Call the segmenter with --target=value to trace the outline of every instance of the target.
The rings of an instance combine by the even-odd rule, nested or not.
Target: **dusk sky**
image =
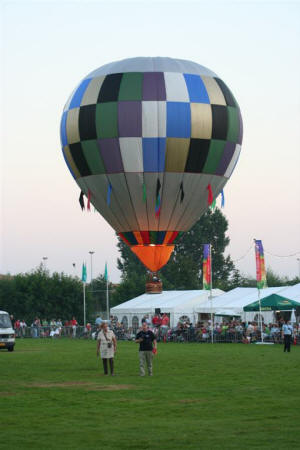
[[[63,159],[59,133],[60,120],[64,104],[74,88],[88,73],[109,62],[136,56],[167,56],[194,61],[216,72],[232,90],[240,106],[244,124],[244,137],[240,159],[232,176],[225,188],[225,207],[223,211],[229,222],[230,245],[227,251],[234,261],[243,257],[253,243],[253,238],[261,239],[265,247],[266,265],[279,274],[293,277],[299,274],[300,240],[300,14],[300,2],[218,1],[145,2],[85,1],[7,1],[1,3],[1,136],[0,273],[14,274],[35,269],[46,256],[48,270],[80,275],[82,262],[86,260],[90,279],[90,250],[96,251],[93,257],[93,276],[103,273],[106,260],[111,281],[118,282],[121,277],[116,264],[118,254],[115,232],[98,213],[82,213],[78,201],[80,192]],[[255,276],[254,248],[235,264],[243,273]]]

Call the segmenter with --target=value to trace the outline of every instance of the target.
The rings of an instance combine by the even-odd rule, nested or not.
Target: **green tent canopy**
[[[290,299],[281,296],[276,294],[272,294],[262,299],[261,300],[261,311],[267,311],[278,310],[280,311],[296,309],[298,307],[300,307],[300,303]],[[246,312],[253,311],[259,311],[259,302],[258,300],[246,306],[242,309]]]

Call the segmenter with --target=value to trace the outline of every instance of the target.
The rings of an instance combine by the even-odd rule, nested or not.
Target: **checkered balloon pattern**
[[[220,78],[208,69],[195,63],[167,58],[134,58],[102,66],[82,80],[67,102],[61,120],[61,138],[63,154],[70,171],[82,191],[91,198],[91,203],[130,245],[152,243],[172,243],[180,232],[188,230],[207,208],[207,185],[211,186],[214,199],[218,196],[232,173],[239,156],[242,142],[242,119],[238,104],[230,90]],[[159,215],[156,214],[159,195]]]

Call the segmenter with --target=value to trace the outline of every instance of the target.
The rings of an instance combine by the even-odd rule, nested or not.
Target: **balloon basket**
[[[147,278],[145,288],[145,292],[148,294],[160,294],[162,291],[162,282],[159,278],[156,272],[149,272]]]

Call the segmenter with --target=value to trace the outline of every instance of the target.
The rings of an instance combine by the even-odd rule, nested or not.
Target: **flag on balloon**
[[[256,268],[257,289],[262,289],[267,287],[266,273],[265,266],[264,251],[263,247],[262,242],[261,240],[255,240],[255,246]]]
[[[84,199],[84,193],[81,191],[79,199],[79,202],[82,210],[86,209],[85,208]]]
[[[86,265],[84,262],[82,265],[82,282],[84,282],[85,283],[87,279],[87,272]]]
[[[222,189],[221,194],[221,208],[224,208],[225,204],[225,199],[224,192]]]
[[[161,184],[159,179],[157,179],[156,194],[155,214],[155,217],[158,218],[160,214],[161,204],[161,198],[160,194]]]
[[[203,289],[208,290],[210,290],[211,286],[211,248],[210,244],[204,244],[203,266]]]
[[[107,191],[107,205],[110,206],[111,200],[112,185],[109,183]]]

